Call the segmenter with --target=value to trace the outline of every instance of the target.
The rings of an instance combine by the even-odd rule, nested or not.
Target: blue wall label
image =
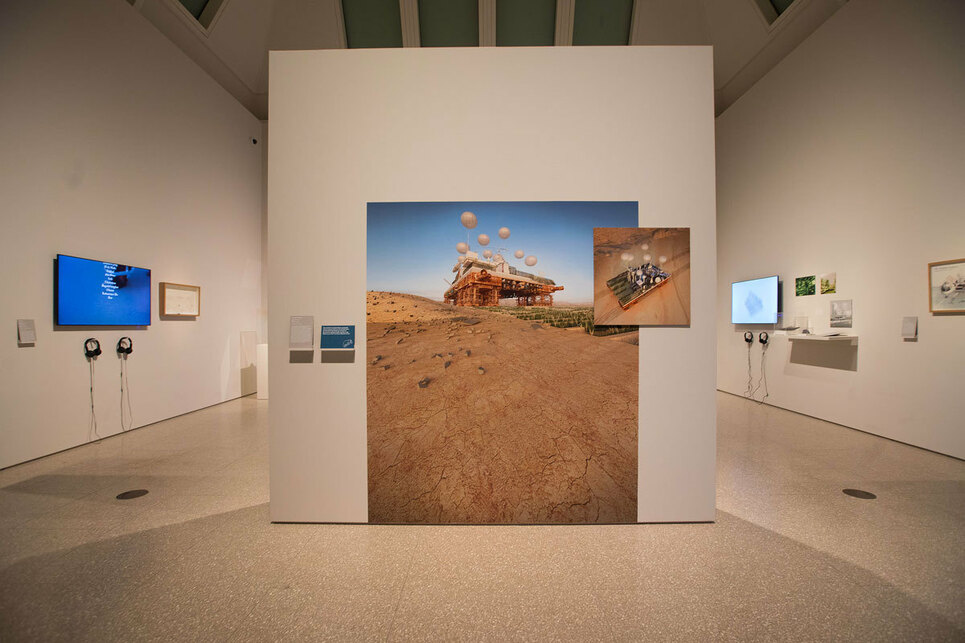
[[[323,325],[321,328],[321,343],[320,348],[325,349],[355,349],[355,325]]]

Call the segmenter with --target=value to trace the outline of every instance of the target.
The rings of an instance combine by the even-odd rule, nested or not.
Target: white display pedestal
[[[256,355],[257,389],[257,399],[268,399],[268,343],[257,344]]]

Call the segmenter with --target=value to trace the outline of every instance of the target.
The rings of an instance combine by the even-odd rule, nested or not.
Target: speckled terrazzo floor
[[[677,525],[500,527],[316,525],[268,524],[267,404],[248,397],[0,472],[0,640],[459,640],[964,640],[965,629],[965,463],[719,393],[718,523]],[[867,502],[842,495],[845,486],[877,492],[879,499]],[[124,502],[113,499],[118,492],[139,487],[151,489],[149,496]]]

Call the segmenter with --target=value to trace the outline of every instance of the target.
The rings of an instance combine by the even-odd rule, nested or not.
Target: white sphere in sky
[[[537,261],[537,257],[533,255],[532,255],[525,257],[525,264],[528,266],[532,266],[536,265]]]
[[[464,211],[461,215],[460,219],[462,224],[468,229],[474,229],[477,225],[477,218],[475,214],[469,211]]]
[[[483,246],[488,245],[490,241],[490,239],[488,235],[484,234],[480,234],[477,238],[478,243]]]
[[[459,242],[456,246],[457,251],[461,254],[465,254],[468,251],[469,247],[467,243],[465,242]]]
[[[509,238],[510,234],[510,231],[508,227],[502,227],[498,230],[498,234],[500,238],[505,239]]]
[[[652,257],[651,256],[650,254],[646,254],[643,256],[643,260],[646,262],[650,262]]]
[[[493,251],[488,249],[483,252],[483,256],[488,259],[492,257],[493,255]]]
[[[658,258],[658,262],[662,265],[663,264],[667,261],[667,257],[665,256],[661,256]]]
[[[649,244],[647,243],[645,243],[641,245],[641,249],[646,251],[647,250],[649,249]]]
[[[519,259],[523,258],[525,253],[521,250],[517,250],[514,252],[514,256]]]

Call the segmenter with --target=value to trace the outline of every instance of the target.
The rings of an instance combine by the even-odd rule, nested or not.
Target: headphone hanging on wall
[[[118,354],[129,355],[133,352],[133,342],[131,338],[126,336],[119,339],[117,345],[116,350]]]
[[[753,338],[753,333],[750,331],[745,331],[744,334],[744,341],[748,343],[749,344],[753,343],[754,337]]]
[[[769,337],[767,332],[761,332],[758,339],[761,344],[765,345],[768,343]]]
[[[88,359],[92,359],[102,354],[102,351],[99,342],[96,338],[87,338],[84,345],[85,355]]]

